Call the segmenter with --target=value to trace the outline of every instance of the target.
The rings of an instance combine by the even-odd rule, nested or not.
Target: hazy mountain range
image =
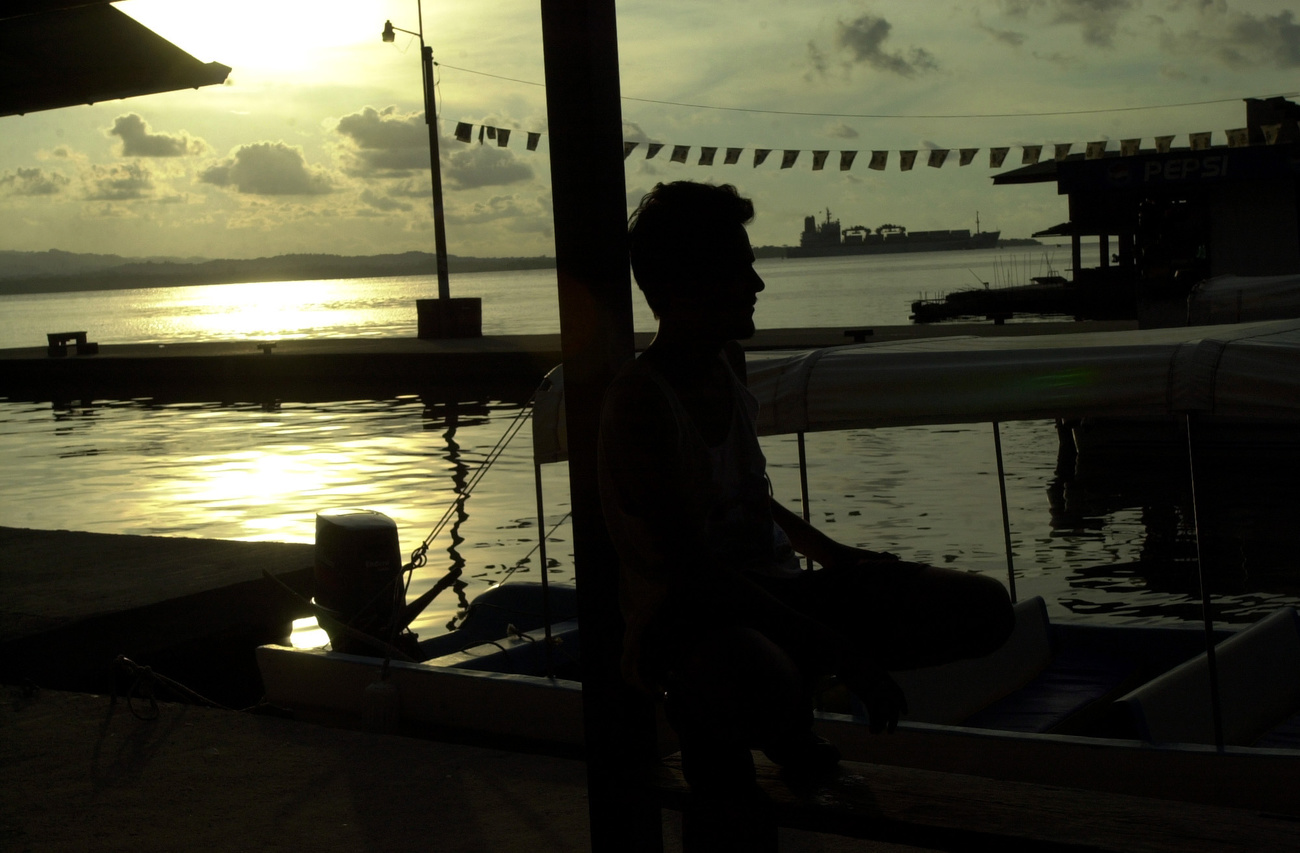
[[[127,257],[105,254],[82,254],[53,250],[42,252],[0,251],[0,294],[97,290],[269,281],[286,281],[436,274],[436,256],[428,252],[411,252],[365,256],[345,256],[322,254],[288,254],[265,258],[215,260],[196,257]],[[487,258],[448,255],[449,272],[454,273],[555,268],[555,259],[551,256]],[[762,247],[755,250],[759,257],[784,255],[785,247]]]

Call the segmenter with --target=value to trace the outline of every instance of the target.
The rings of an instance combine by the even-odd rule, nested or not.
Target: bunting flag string
[[[1125,138],[1117,141],[1117,150],[1111,147],[1114,140],[1097,140],[1081,143],[1083,159],[1091,160],[1112,156],[1131,157],[1146,151],[1168,154],[1173,148],[1176,135],[1162,135],[1152,138],[1153,148],[1143,149],[1144,138]],[[1270,124],[1254,128],[1242,127],[1223,130],[1227,147],[1245,147],[1256,144],[1274,145],[1295,140],[1295,128],[1284,131],[1284,124]],[[653,160],[665,146],[670,148],[669,162],[687,164],[693,146],[636,140],[624,140],[623,153],[625,161],[645,143],[645,160]],[[1039,163],[1045,146],[1041,144],[1024,145],[988,147],[990,169],[1002,169],[1012,146],[1021,148],[1021,165],[1028,166]],[[955,149],[926,146],[926,166],[943,169],[952,150],[957,150],[959,167],[971,165],[982,148],[972,147]],[[746,147],[700,146],[696,166],[715,167],[719,150],[724,150],[722,165],[739,165]],[[805,149],[753,148],[752,167],[761,167],[775,149],[781,152],[779,170],[793,169]],[[509,148],[512,129],[483,124],[477,126],[477,138],[480,146],[494,140],[498,148]],[[1213,131],[1200,131],[1186,134],[1188,148],[1195,151],[1210,148],[1213,143]],[[455,123],[453,134],[455,141],[468,144],[475,138],[475,123],[460,121]],[[886,171],[891,150],[870,150],[867,169]],[[824,171],[833,152],[828,149],[811,149],[811,171]],[[1070,159],[1077,143],[1071,142],[1051,143],[1052,158],[1058,162]],[[900,171],[912,171],[919,150],[897,150]],[[840,150],[838,171],[850,171],[854,166],[859,150]],[[534,131],[519,131],[526,133],[526,150],[537,151],[543,133]]]

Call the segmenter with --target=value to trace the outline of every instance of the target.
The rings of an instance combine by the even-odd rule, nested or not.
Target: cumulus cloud
[[[1233,70],[1271,66],[1284,69],[1300,67],[1300,23],[1290,10],[1274,14],[1257,14],[1233,12],[1224,3],[1204,2],[1196,6],[1197,18],[1195,26],[1179,31],[1167,26],[1161,38],[1161,45],[1167,52],[1177,55],[1210,59]]]
[[[47,173],[39,168],[19,168],[14,171],[0,174],[0,191],[7,195],[22,196],[38,196],[58,194],[70,184],[70,179],[57,171]]]
[[[422,113],[400,113],[392,106],[380,110],[367,106],[359,112],[345,116],[339,120],[335,130],[348,140],[344,169],[350,174],[371,176],[400,173],[429,168],[429,143],[428,130]]]
[[[202,169],[197,177],[200,181],[222,187],[232,187],[239,193],[259,195],[317,195],[334,191],[334,183],[324,170],[308,165],[300,148],[278,141],[274,142],[260,142],[237,147],[231,156]]]
[[[457,189],[468,189],[490,186],[501,186],[530,180],[535,176],[532,167],[515,158],[509,150],[485,145],[472,145],[453,153],[448,157],[443,170],[444,180]]]
[[[377,210],[385,212],[400,211],[412,211],[412,205],[395,199],[390,196],[381,196],[370,189],[365,189],[360,193],[359,198],[364,204]]]
[[[1024,44],[1027,38],[1025,33],[1013,30],[1005,30],[995,28],[986,24],[977,18],[976,23],[976,27],[992,37],[997,42],[1013,47],[1019,47]]]
[[[1121,19],[1125,14],[1135,7],[1135,0],[1054,0],[1054,23],[1079,26],[1085,42],[1099,47],[1111,47]]]
[[[144,199],[152,196],[155,186],[150,169],[137,162],[107,165],[92,165],[82,176],[85,187],[85,197],[90,200],[105,201],[124,201]]]
[[[175,157],[202,154],[206,149],[206,144],[201,140],[190,136],[184,132],[173,135],[151,132],[146,122],[138,114],[130,113],[116,118],[112,127],[106,131],[111,136],[117,136],[122,140],[121,155],[141,157]]]
[[[892,26],[885,18],[870,14],[865,14],[849,22],[839,21],[836,26],[834,39],[836,48],[848,53],[853,64],[865,65],[876,70],[908,77],[938,69],[938,63],[933,54],[923,48],[913,47],[906,51],[889,51],[885,44],[891,35]]]

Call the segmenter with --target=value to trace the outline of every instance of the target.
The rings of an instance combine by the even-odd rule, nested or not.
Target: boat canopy
[[[1188,298],[1188,323],[1200,325],[1230,322],[1252,321],[1300,316],[1300,274],[1265,276],[1243,276],[1226,274],[1212,277],[1195,285]]]
[[[748,353],[748,386],[760,401],[759,433],[765,435],[858,428],[1100,416],[1120,417],[1196,413],[1257,418],[1300,417],[1300,319],[1228,325],[1013,337],[948,337],[852,345],[789,353]],[[534,455],[539,464],[566,458],[560,367],[548,375],[550,389],[540,392],[534,414]]]

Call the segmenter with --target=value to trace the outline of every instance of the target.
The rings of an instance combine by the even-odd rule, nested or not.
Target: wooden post
[[[626,210],[615,8],[613,0],[541,0],[554,222],[565,388],[575,563],[582,651],[583,697],[592,851],[645,851],[662,849],[660,808],[641,792],[644,775],[656,759],[653,705],[626,687],[618,673],[623,633],[617,597],[617,559],[602,518],[596,479],[596,447],[600,409],[604,393],[615,371],[634,354],[630,283],[626,238]]]

